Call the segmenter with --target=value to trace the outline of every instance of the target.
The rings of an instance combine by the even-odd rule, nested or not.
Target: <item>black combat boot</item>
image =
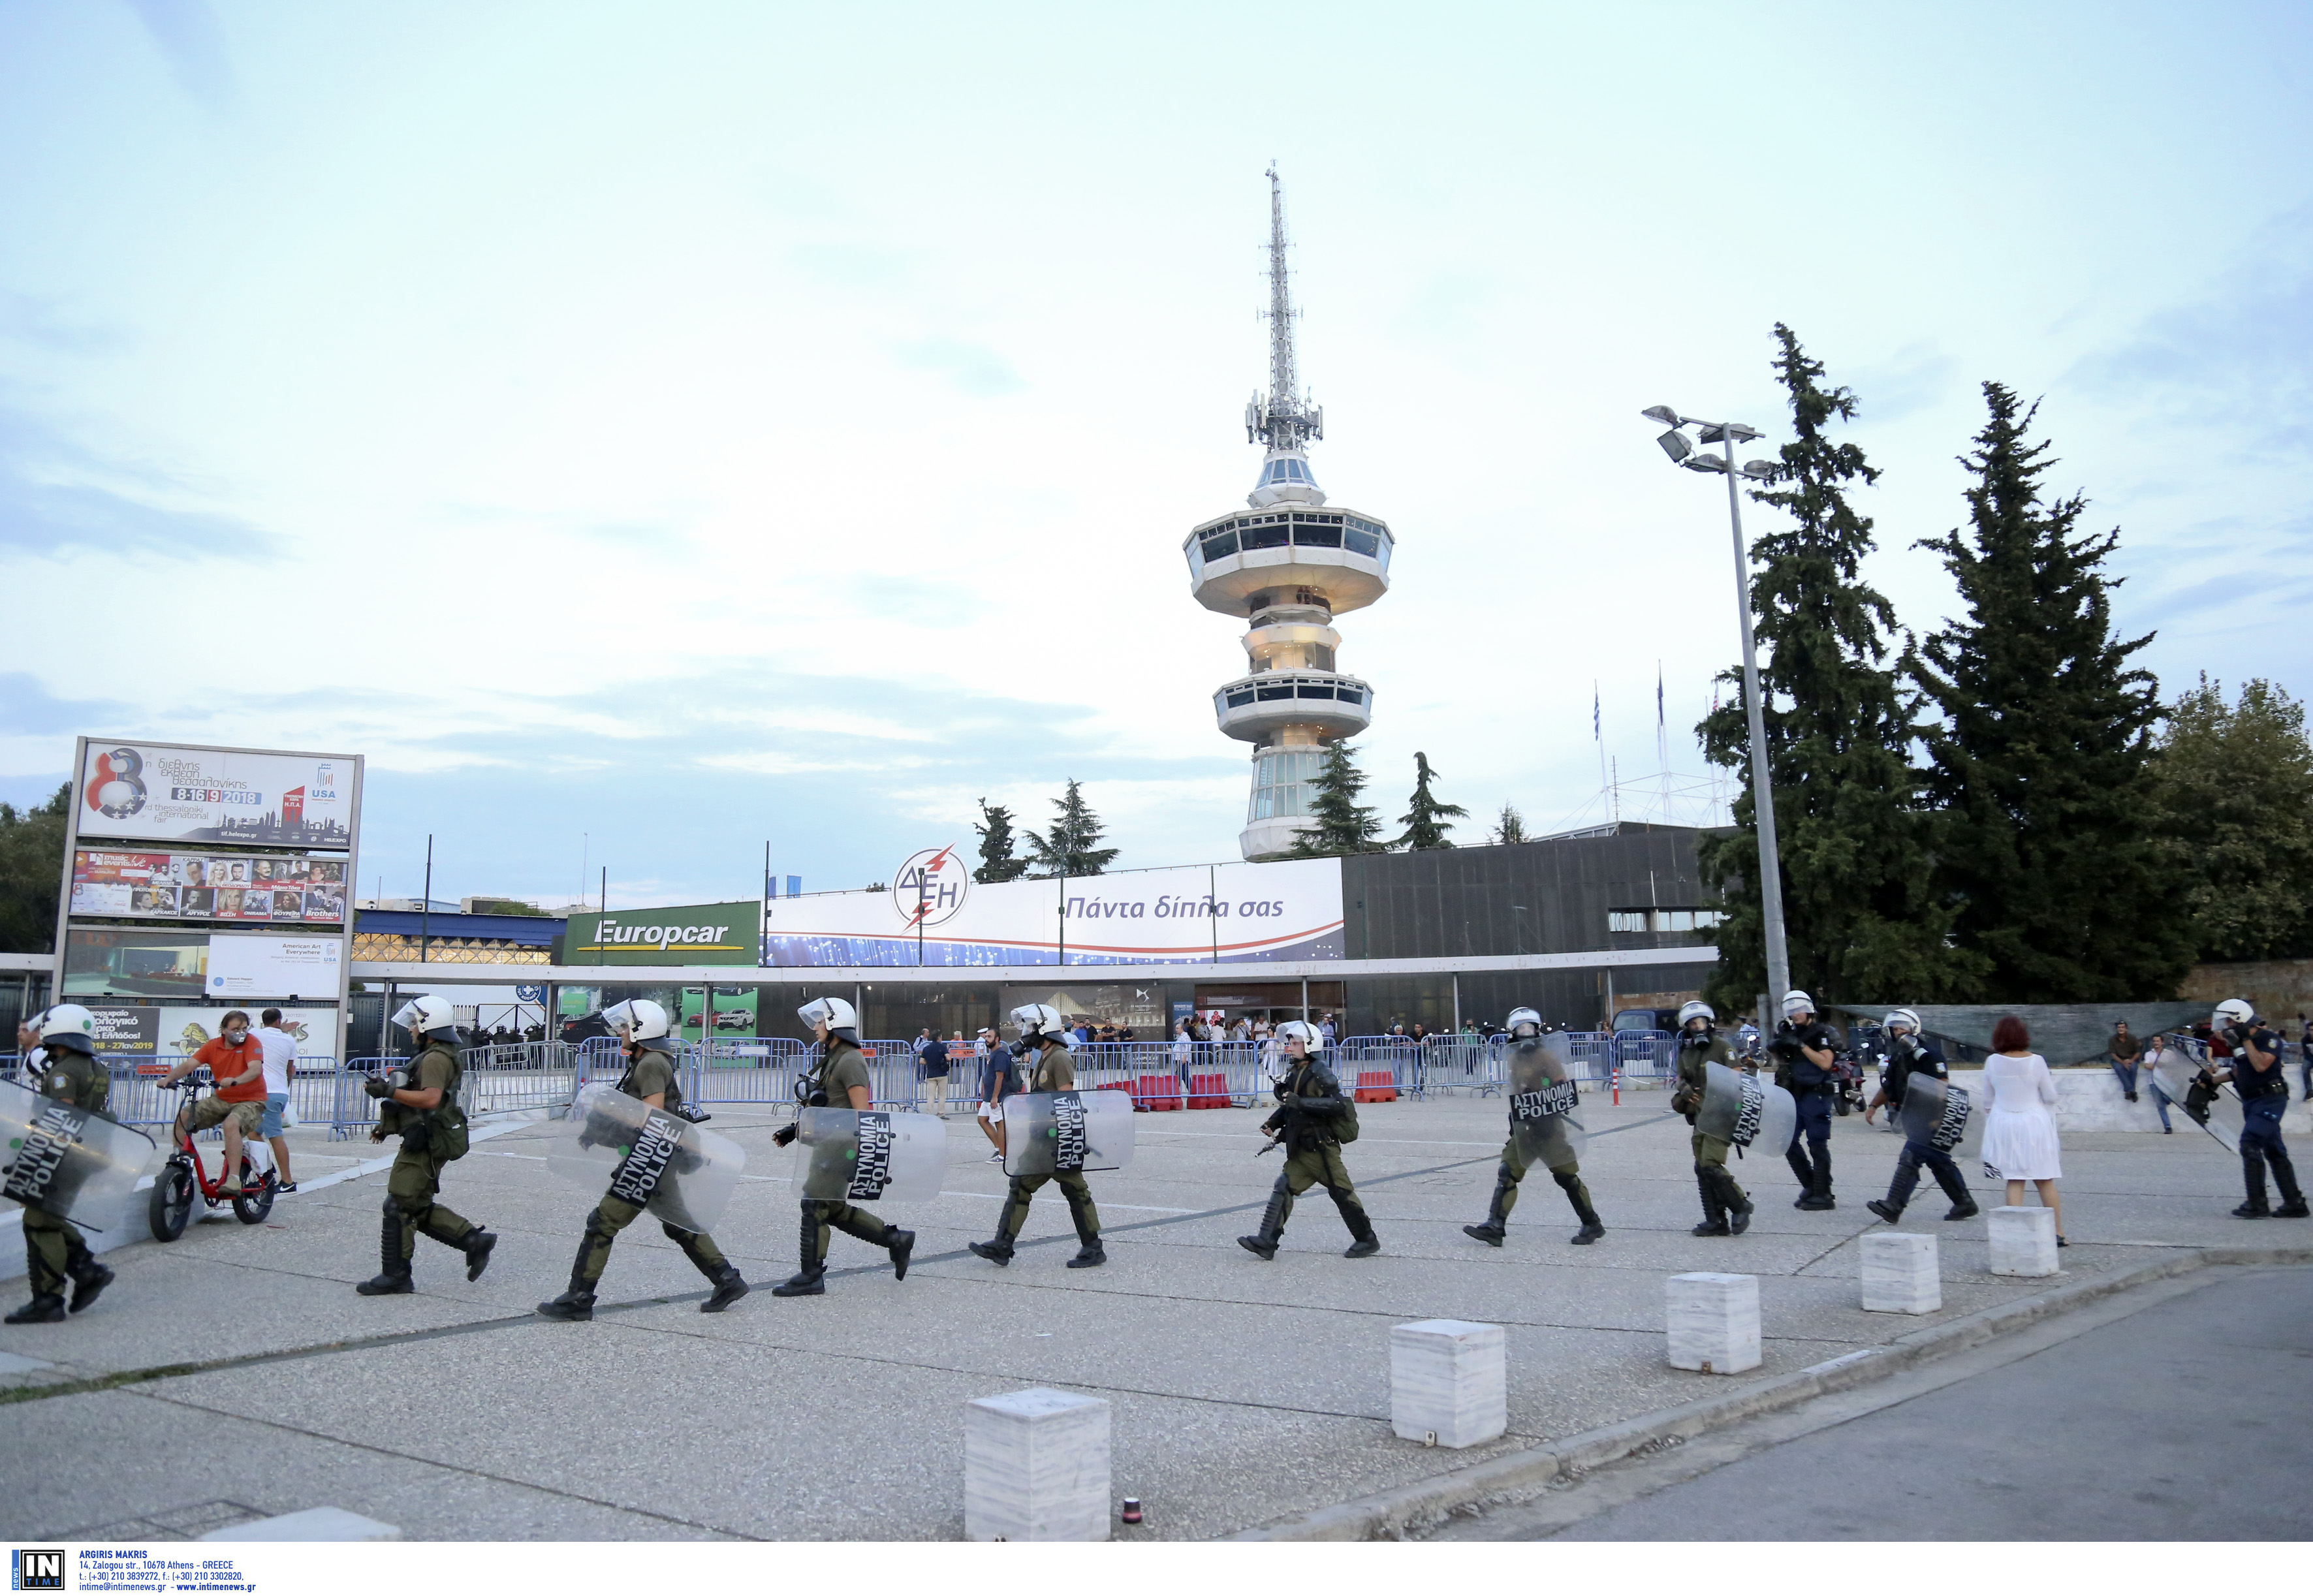
[[[721,1312],[734,1302],[749,1293],[752,1288],[736,1267],[726,1261],[711,1277],[715,1288],[700,1307],[700,1312]]]
[[[63,1322],[66,1318],[66,1310],[64,1297],[58,1293],[37,1293],[22,1307],[4,1316],[0,1321],[10,1325]]]
[[[1505,1163],[1498,1171],[1497,1183],[1491,1198],[1488,1216],[1482,1223],[1462,1227],[1465,1234],[1496,1248],[1502,1246],[1506,1234],[1507,1220],[1518,1187]]]
[[[1577,1174],[1554,1174],[1553,1178],[1566,1194],[1580,1222],[1580,1229],[1570,1240],[1571,1244],[1588,1245],[1604,1236],[1605,1232],[1589,1200],[1586,1187]]]
[[[75,1285],[69,1308],[71,1313],[78,1313],[92,1304],[99,1295],[116,1277],[113,1271],[95,1260],[84,1241],[67,1241],[66,1272]]]
[[[1380,1250],[1379,1241],[1361,1204],[1351,1195],[1328,1188],[1329,1193],[1352,1237],[1352,1243],[1343,1253],[1344,1258],[1356,1258],[1376,1255]]]
[[[1962,1221],[1976,1216],[1980,1210],[1963,1178],[1954,1170],[1935,1171],[1938,1183],[1952,1202],[1952,1206],[1943,1217],[1946,1222]]]
[[[1719,1191],[1710,1167],[1698,1166],[1696,1172],[1697,1186],[1705,1217],[1702,1223],[1692,1228],[1691,1234],[1699,1237],[1728,1236],[1731,1232]]]
[[[2247,1219],[2263,1219],[2270,1216],[2266,1189],[2265,1158],[2260,1150],[2246,1146],[2240,1149],[2247,1195],[2244,1203],[2231,1211],[2234,1216]]]
[[[1886,1198],[1868,1200],[1866,1206],[1869,1211],[1891,1224],[1898,1223],[1916,1188],[1919,1177],[1919,1166],[1907,1147],[1905,1151],[1899,1153],[1896,1167]]]
[[[783,1297],[824,1294],[824,1260],[819,1250],[820,1215],[811,1204],[805,1203],[802,1208],[799,1238],[799,1268],[796,1274],[772,1289],[772,1295]]]
[[[2305,1218],[2313,1215],[2306,1198],[2297,1181],[2291,1159],[2285,1149],[2276,1147],[2268,1151],[2267,1155],[2282,1204],[2273,1211],[2275,1217]]]
[[[1000,1232],[988,1242],[968,1242],[968,1250],[975,1255],[1003,1267],[1007,1267],[1014,1256],[1014,1248],[1010,1240]]]
[[[406,1223],[398,1206],[390,1197],[384,1205],[381,1233],[381,1270],[378,1275],[356,1285],[356,1292],[364,1295],[404,1294],[415,1292],[410,1263],[401,1253]]]
[[[1274,1189],[1256,1234],[1237,1237],[1238,1244],[1265,1261],[1273,1260],[1291,1204],[1291,1196],[1281,1181]]]
[[[1815,1181],[1814,1168],[1807,1152],[1807,1144],[1803,1139],[1796,1137],[1786,1152],[1786,1161],[1801,1188],[1800,1197],[1795,1202],[1794,1206],[1805,1207],[1808,1197],[1812,1197]]]
[[[1740,1237],[1749,1227],[1755,1211],[1754,1206],[1742,1190],[1729,1171],[1722,1165],[1714,1166],[1716,1180],[1719,1188],[1721,1204],[1727,1213],[1731,1233]]]
[[[1827,1143],[1814,1154],[1814,1180],[1809,1189],[1794,1206],[1810,1211],[1826,1211],[1835,1209],[1836,1204],[1832,1193],[1832,1175],[1829,1148]]]
[[[968,1243],[968,1250],[975,1255],[1003,1267],[1007,1267],[1015,1252],[1013,1238],[1017,1232],[1014,1225],[1016,1207],[1019,1209],[1018,1223],[1025,1227],[1026,1204],[1015,1182],[1007,1190],[1007,1199],[999,1214],[996,1234],[989,1241]]]
[[[915,1232],[893,1228],[886,1232],[885,1244],[895,1271],[895,1282],[904,1280],[917,1238]]]
[[[1088,1199],[1080,1199],[1072,1193],[1069,1197],[1071,1216],[1080,1244],[1079,1251],[1065,1266],[1069,1268],[1086,1268],[1103,1266],[1106,1260],[1102,1237],[1096,1226]]]
[[[492,1250],[499,1239],[494,1234],[478,1227],[468,1232],[457,1244],[464,1255],[467,1265],[466,1276],[470,1283],[478,1280],[488,1266]]]
[[[594,1282],[587,1280],[585,1272],[598,1235],[594,1225],[592,1213],[583,1234],[566,1291],[554,1299],[536,1305],[536,1312],[551,1320],[585,1322],[592,1320],[596,1299]]]

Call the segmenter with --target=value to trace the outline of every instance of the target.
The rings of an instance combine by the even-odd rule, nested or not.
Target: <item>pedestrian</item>
[[[1177,1022],[1171,1049],[1171,1057],[1180,1082],[1184,1087],[1190,1084],[1196,1045],[1192,1037],[1190,1022],[1185,1018]]]
[[[988,1242],[969,1242],[970,1251],[1003,1267],[1009,1265],[1035,1193],[1048,1183],[1058,1184],[1065,1198],[1080,1243],[1079,1251],[1066,1263],[1069,1268],[1092,1268],[1106,1262],[1096,1207],[1082,1170],[1073,1169],[1052,1173],[1012,1177],[994,1237]],[[1016,1008],[1010,1016],[1027,1051],[1021,1061],[1029,1092],[1071,1092],[1077,1089],[1074,1070],[1061,1015],[1051,1004],[1033,1004]]]
[[[270,1006],[260,1013],[260,1027],[254,1034],[262,1049],[265,1097],[259,1134],[267,1138],[274,1157],[278,1193],[294,1193],[297,1188],[292,1175],[284,1120],[295,1073],[296,1039],[282,1028],[282,1010]]]
[[[1544,1045],[1538,1012],[1523,1006],[1510,1013],[1508,1022],[1513,1041],[1508,1054],[1510,1134],[1502,1149],[1488,1216],[1481,1224],[1464,1226],[1464,1233],[1497,1248],[1502,1245],[1508,1216],[1517,1201],[1520,1183],[1533,1162],[1545,1163],[1577,1215],[1580,1228],[1570,1239],[1571,1244],[1590,1245],[1605,1234],[1579,1172],[1578,1150],[1568,1127],[1578,1136],[1581,1127],[1571,1119],[1579,1096],[1561,1048]]]
[[[2305,1101],[2313,1101],[2313,1022],[2301,1013],[2299,1017],[2301,1033],[2299,1044],[2301,1089]]]
[[[928,1111],[945,1118],[947,1111],[947,1092],[950,1064],[947,1044],[926,1027],[917,1045],[917,1062],[924,1087]]]
[[[682,1114],[682,1099],[667,1012],[655,1001],[635,998],[604,1012],[603,1021],[620,1039],[628,1063],[614,1090],[651,1109]],[[587,1218],[566,1292],[535,1308],[538,1314],[557,1320],[583,1321],[592,1320],[598,1285],[617,1236],[646,1211],[648,1197],[637,1203],[607,1189]],[[662,1219],[662,1230],[708,1282],[712,1289],[699,1311],[721,1312],[752,1289],[708,1232],[687,1230]]]
[[[5,1324],[55,1323],[86,1309],[115,1277],[111,1269],[95,1261],[82,1232],[62,1215],[27,1202],[21,1210],[31,1299],[22,1307],[4,1316]],[[93,1054],[94,1015],[82,1004],[56,1004],[18,1032],[30,1082],[41,1097],[117,1124],[109,1108],[110,1074]],[[67,1280],[75,1287],[68,1310],[63,1293]],[[28,1029],[37,1037],[37,1048],[25,1045]]]
[[[2061,1175],[2059,1142],[2054,1110],[2058,1094],[2045,1058],[2033,1051],[2023,1021],[2010,1014],[1997,1022],[1990,1040],[1993,1051],[1984,1063],[1983,1083],[1989,1112],[1982,1136],[1981,1155],[1988,1177],[2005,1180],[2007,1206],[2021,1206],[2027,1183],[2036,1187],[2044,1206],[2054,1212],[2059,1248],[2067,1246],[2057,1188]]]
[[[2278,1033],[2260,1022],[2248,1000],[2238,997],[2218,1004],[2211,1025],[2231,1048],[2229,1071],[2216,1074],[2219,1082],[2229,1078],[2241,1102],[2243,1118],[2239,1143],[2247,1198],[2233,1213],[2240,1218],[2309,1217],[2309,1207],[2282,1137],[2281,1126],[2289,1096],[2281,1057],[2283,1044]],[[2265,1175],[2268,1163],[2282,1200],[2281,1207],[2268,1210]]]
[[[1353,1101],[1342,1094],[1337,1079],[1319,1058],[1323,1040],[1306,1022],[1293,1021],[1285,1023],[1281,1041],[1284,1073],[1273,1086],[1279,1108],[1261,1127],[1264,1137],[1283,1142],[1287,1162],[1278,1177],[1257,1234],[1237,1238],[1239,1244],[1265,1261],[1273,1259],[1296,1197],[1314,1184],[1324,1185],[1353,1240],[1344,1257],[1361,1258],[1379,1252],[1379,1242],[1342,1160],[1341,1147],[1359,1135]]]
[[[241,1177],[246,1138],[259,1135],[264,1121],[266,1090],[263,1046],[251,1036],[247,1012],[234,1009],[222,1016],[219,1035],[167,1072],[161,1083],[164,1088],[204,1066],[211,1072],[212,1095],[185,1104],[177,1117],[181,1127],[194,1132],[221,1126],[224,1143],[224,1171],[218,1184],[221,1191],[236,1196],[244,1190]]]
[[[1767,1051],[1777,1060],[1775,1081],[1792,1094],[1799,1110],[1792,1140],[1786,1151],[1787,1162],[1804,1189],[1793,1206],[1803,1210],[1821,1211],[1835,1209],[1828,1143],[1838,1078],[1835,1062],[1836,1035],[1816,1018],[1811,995],[1796,989],[1783,995],[1783,1018]]]
[[[397,1136],[402,1143],[388,1174],[381,1233],[381,1271],[355,1287],[361,1295],[407,1294],[415,1291],[412,1268],[417,1234],[422,1233],[463,1253],[470,1284],[484,1272],[497,1238],[437,1201],[442,1169],[468,1152],[469,1130],[458,1097],[462,1071],[453,1006],[447,998],[428,995],[409,1000],[388,1022],[403,1028],[418,1051],[406,1066],[363,1078],[364,1091],[380,1102],[379,1118],[369,1137],[374,1143]]]
[[[1755,1208],[1726,1165],[1732,1140],[1705,1131],[1698,1123],[1710,1092],[1710,1065],[1735,1068],[1735,1056],[1728,1040],[1717,1033],[1715,1010],[1699,999],[1684,1004],[1678,1014],[1677,1084],[1668,1106],[1686,1118],[1691,1127],[1691,1150],[1704,1218],[1690,1232],[1696,1236],[1741,1235],[1747,1229]]]
[[[831,995],[809,1002],[796,1011],[821,1047],[814,1067],[797,1083],[799,1108],[836,1108],[865,1112],[873,1107],[871,1079],[857,1037],[856,1011],[850,1002]],[[774,1296],[824,1295],[825,1263],[832,1228],[887,1250],[897,1280],[905,1280],[916,1232],[891,1226],[875,1215],[840,1199],[800,1198],[799,1271],[771,1291]],[[772,1140],[781,1147],[792,1144],[799,1131],[800,1113],[797,1121],[776,1132]]]
[[[2162,1088],[2158,1064],[2164,1051],[2168,1048],[2169,1039],[2165,1033],[2153,1036],[2146,1045],[2143,1058],[2153,1068],[2144,1077],[2144,1083],[2150,1088],[2164,1134],[2174,1134],[2168,1111],[2172,1101]]]
[[[1330,1048],[1338,1040],[1336,1022],[1333,1014],[1330,1012],[1323,1014],[1319,1025],[1319,1032],[1325,1044]],[[2313,1035],[2313,1028],[2309,1028],[2309,1035]]]
[[[1868,1201],[1867,1207],[1889,1223],[1897,1223],[1917,1185],[1921,1167],[1924,1163],[1952,1204],[1943,1219],[1954,1222],[1974,1217],[1980,1210],[1954,1160],[1933,1142],[1938,1114],[1904,1111],[1907,1092],[1916,1088],[1931,1109],[1941,1106],[1948,1074],[1941,1052],[1921,1040],[1919,1016],[1906,1008],[1889,1012],[1882,1024],[1887,1048],[1879,1090],[1863,1113],[1867,1125],[1877,1109],[1885,1106],[1893,1122],[1901,1121],[1906,1137],[1886,1198]]]
[[[2120,1082],[2126,1102],[2138,1101],[2137,1083],[2142,1050],[2139,1041],[2130,1031],[2126,1021],[2116,1021],[2107,1048],[2107,1062],[2115,1076]]]
[[[1006,1132],[1002,1106],[1003,1099],[1020,1090],[1014,1055],[1003,1045],[994,1026],[986,1026],[979,1032],[981,1057],[981,1097],[977,1116],[981,1127],[992,1144],[990,1162],[1001,1162],[1005,1155]]]

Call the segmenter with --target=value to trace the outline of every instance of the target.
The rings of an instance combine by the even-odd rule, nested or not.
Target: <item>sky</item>
[[[1600,764],[1628,782],[1658,771],[1658,678],[1672,771],[1702,774],[1692,730],[1738,648],[1723,487],[1667,465],[1638,410],[1658,403],[1789,436],[1769,364],[1778,320],[1857,395],[1879,548],[1866,571],[1922,634],[1955,603],[1939,562],[1912,545],[1956,526],[1986,379],[2036,399],[2056,488],[2119,531],[2117,618],[2171,697],[2203,673],[2313,692],[2302,618],[2313,590],[2313,169],[2306,163],[2313,11],[2300,5],[1006,6],[0,0],[0,799],[38,800],[65,777],[75,734],[361,754],[368,761],[360,891],[416,895],[430,834],[437,898],[494,894],[629,907],[753,896],[763,856],[814,890],[864,886],[921,846],[965,845],[982,796],[1041,826],[1066,780],[1080,780],[1127,868],[1236,857],[1248,751],[1215,731],[1209,693],[1243,671],[1242,625],[1193,603],[1180,545],[1191,526],[1242,504],[1258,460],[1240,417],[1265,378],[1267,163],[1285,180],[1303,380],[1327,416],[1312,462],[1333,502],[1386,519],[1399,539],[1387,596],[1340,619],[1341,668],[1374,684],[1368,797],[1398,816],[1424,750],[1474,842],[1506,802],[1537,832],[1604,818]]]

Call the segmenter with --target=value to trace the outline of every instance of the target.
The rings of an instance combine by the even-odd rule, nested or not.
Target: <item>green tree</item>
[[[2252,678],[2232,706],[2204,673],[2167,711],[2150,767],[2159,833],[2185,882],[2179,899],[2198,959],[2211,960],[2247,960],[2313,956],[2313,745],[2308,741],[2304,706],[2272,682]]]
[[[1018,880],[1029,868],[1029,862],[1015,856],[1014,817],[1007,806],[989,806],[984,797],[977,801],[984,821],[973,828],[981,838],[980,854],[981,864],[973,871],[974,881],[985,885]]]
[[[1095,847],[1103,837],[1103,826],[1094,811],[1084,802],[1077,781],[1069,779],[1063,797],[1054,800],[1056,823],[1043,835],[1031,830],[1026,834],[1035,864],[1042,867],[1032,873],[1039,879],[1060,876],[1076,877],[1097,875],[1118,855],[1119,849]]]
[[[66,820],[71,799],[71,784],[67,781],[44,803],[22,810],[0,802],[0,950],[21,952],[53,952]]]
[[[1379,837],[1383,824],[1376,809],[1355,802],[1369,779],[1354,763],[1354,749],[1348,741],[1338,741],[1327,747],[1312,786],[1310,825],[1300,829],[1288,855],[1296,859],[1388,851]]]
[[[2039,480],[2055,462],[2027,435],[2034,417],[2004,385],[1984,382],[1989,417],[1963,463],[1976,480],[1967,492],[1970,525],[1921,543],[1944,556],[1965,612],[1922,644],[1910,668],[1941,715],[1926,732],[1928,788],[1935,803],[1938,897],[1957,908],[1956,939],[1985,961],[1981,1000],[2002,1003],[2110,1002],[2171,997],[2190,963],[2191,934],[2169,907],[2185,883],[2156,831],[2149,761],[2160,710],[2152,674],[2129,662],[2151,638],[2115,639],[2104,563],[2119,534],[2081,535],[2082,495],[2044,503]]]
[[[1407,813],[1401,819],[1405,829],[1395,845],[1412,851],[1455,846],[1447,837],[1453,818],[1466,818],[1467,811],[1462,806],[1439,802],[1430,790],[1435,773],[1423,752],[1416,751],[1417,780]]]
[[[1489,841],[1496,845],[1504,845],[1526,842],[1529,839],[1524,826],[1522,815],[1513,805],[1505,802]]]
[[[1899,676],[1893,608],[1859,573],[1874,546],[1871,520],[1857,512],[1847,495],[1878,478],[1857,443],[1834,437],[1831,429],[1855,417],[1859,402],[1848,388],[1825,386],[1823,364],[1807,355],[1791,329],[1777,323],[1775,371],[1789,396],[1794,440],[1781,447],[1767,487],[1750,496],[1789,515],[1790,529],[1760,534],[1752,544],[1755,631],[1765,657],[1759,671],[1777,824],[1790,979],[1822,1003],[1941,999],[1966,995],[1974,963],[1948,946],[1950,912],[1935,899],[1918,782],[1906,759],[1918,733],[1918,701]],[[1704,880],[1719,883],[1724,920],[1710,934],[1719,951],[1707,995],[1726,1012],[1748,1009],[1766,983],[1754,802],[1747,784],[1734,804],[1734,830],[1705,835],[1699,849]],[[1698,726],[1707,756],[1726,767],[1746,767],[1750,750],[1739,671],[1728,671],[1737,693]]]

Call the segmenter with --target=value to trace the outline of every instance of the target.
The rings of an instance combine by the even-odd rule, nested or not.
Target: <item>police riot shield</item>
[[[2242,1108],[2230,1083],[2212,1085],[2202,1078],[2202,1064],[2178,1048],[2164,1048],[2152,1064],[2154,1081],[2163,1095],[2227,1149],[2238,1153],[2242,1125]]]
[[[0,1082],[0,1195],[101,1232],[117,1224],[155,1147],[151,1138],[140,1131],[43,1095],[13,1082]]]
[[[1981,1144],[1982,1118],[1970,1090],[1916,1070],[1907,1076],[1898,1118],[1907,1141],[1920,1141],[1958,1160],[1974,1157]]]
[[[1130,1094],[1114,1091],[1072,1092],[1017,1093],[1004,1099],[1005,1171],[1014,1177],[1119,1170],[1130,1163],[1135,1142],[1135,1125]]]
[[[1697,1132],[1746,1148],[1755,1145],[1764,1153],[1780,1155],[1789,1145],[1797,1127],[1796,1102],[1789,1092],[1763,1076],[1750,1074],[1715,1062],[1708,1064],[1704,1100],[1694,1122]]]
[[[729,1138],[665,1110],[653,1108],[610,1085],[598,1083],[582,1089],[549,1149],[549,1170],[584,1189],[631,1203],[666,1223],[695,1232],[712,1229],[734,1192],[747,1160],[744,1150]]]
[[[1511,1132],[1519,1154],[1527,1163],[1562,1171],[1576,1166],[1587,1138],[1567,1039],[1562,1033],[1554,1033],[1513,1045],[1505,1057]]]
[[[803,1198],[847,1202],[917,1202],[937,1197],[944,1182],[948,1160],[945,1125],[938,1116],[914,1112],[820,1108],[802,1109],[798,1118],[796,1192]]]

